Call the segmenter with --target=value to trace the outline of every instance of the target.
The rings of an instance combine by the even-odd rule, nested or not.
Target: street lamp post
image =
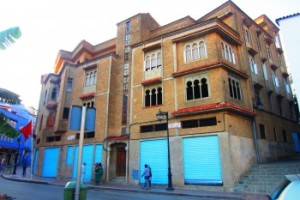
[[[167,137],[168,153],[168,188],[167,186],[166,190],[174,190],[173,186],[172,185],[172,178],[171,169],[170,152],[170,147],[169,136],[168,119],[168,112],[164,112],[160,110],[159,111],[156,115],[157,119],[160,121],[166,119],[167,129]]]
[[[17,164],[18,158],[20,147],[20,138],[17,139],[18,147],[17,152],[15,156],[15,159],[13,173],[11,173],[15,175],[16,174]]]

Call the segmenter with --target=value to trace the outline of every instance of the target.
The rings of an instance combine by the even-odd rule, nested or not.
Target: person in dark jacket
[[[101,181],[103,173],[103,168],[101,163],[96,163],[95,166],[95,184],[99,184]]]
[[[28,163],[27,164],[28,160],[28,154],[25,154],[24,158],[23,159],[23,171],[22,175],[25,176],[26,174],[27,165]]]

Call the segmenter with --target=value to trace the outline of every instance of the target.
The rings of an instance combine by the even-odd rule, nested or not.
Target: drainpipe
[[[255,149],[256,157],[256,162],[259,163],[260,163],[260,159],[259,148],[257,133],[256,124],[256,120],[254,116],[253,118],[252,126],[253,128],[253,133],[252,131],[253,135],[253,140]]]
[[[110,94],[111,76],[112,60],[112,56],[110,57],[109,66],[109,73],[108,81],[107,98],[106,115],[105,133],[105,137],[104,138],[106,139],[108,135],[108,120],[109,108]],[[106,182],[108,182],[109,178],[109,170],[110,154],[110,148],[108,145],[107,149],[106,158]],[[107,145],[109,144],[107,141]]]

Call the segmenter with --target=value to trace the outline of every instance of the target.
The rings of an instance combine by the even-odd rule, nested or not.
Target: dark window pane
[[[157,96],[157,105],[162,105],[162,88],[159,87],[158,89]]]
[[[199,80],[195,80],[194,83],[194,98],[197,99],[201,98],[200,95],[200,89],[199,82],[200,84]]]
[[[201,90],[202,98],[207,97],[208,97],[208,88],[207,81],[204,77],[202,80],[201,78]]]
[[[150,90],[146,90],[145,99],[145,107],[150,106]]]
[[[193,92],[192,83],[193,82],[189,81],[188,80],[186,90],[187,100],[192,100],[193,98]]]

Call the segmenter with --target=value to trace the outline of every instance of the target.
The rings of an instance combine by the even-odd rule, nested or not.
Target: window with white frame
[[[245,28],[245,37],[246,43],[251,44],[252,42],[251,36],[249,30]]]
[[[160,86],[157,87],[145,88],[145,94],[144,103],[145,107],[160,105],[162,104],[162,87]]]
[[[231,97],[238,100],[242,100],[241,91],[240,81],[236,78],[230,76],[228,79],[229,84],[229,88],[230,96]]]
[[[204,39],[200,39],[202,40],[194,41],[196,42],[186,44],[185,47],[184,54],[185,62],[189,62],[195,60],[205,58],[207,57],[207,53],[205,41]]]
[[[97,70],[92,70],[90,71],[86,71],[85,78],[85,87],[90,87],[88,86],[96,85],[97,79]]]
[[[210,96],[209,87],[208,75],[207,74],[203,74],[201,75],[195,76],[186,78],[185,82],[186,90],[186,99],[187,101],[199,99],[208,97]]]
[[[267,53],[269,61],[272,63],[273,61],[272,54],[270,49],[267,45],[267,49],[266,47],[267,51]]]
[[[161,52],[159,49],[158,51],[150,52],[145,55],[145,71],[148,71],[156,69],[160,67],[161,67],[162,64],[161,59]]]
[[[279,87],[279,82],[276,72],[277,71],[272,69],[271,71],[272,75],[272,79],[274,86]]]
[[[290,94],[291,92],[290,87],[288,83],[288,79],[284,77],[283,80],[286,93]]]
[[[264,79],[267,80],[268,80],[268,74],[267,69],[265,61],[262,65],[263,73]]]
[[[235,59],[235,55],[233,50],[232,47],[228,44],[222,41],[221,43],[222,53],[223,58],[228,61],[234,64],[236,63]]]
[[[258,74],[258,70],[257,65],[255,62],[254,58],[251,56],[250,55],[249,59],[251,71],[253,73]]]
[[[275,44],[277,48],[281,48],[279,36],[276,36],[275,39]]]
[[[72,78],[68,78],[67,83],[67,92],[73,91],[72,90],[73,84],[73,79]]]

